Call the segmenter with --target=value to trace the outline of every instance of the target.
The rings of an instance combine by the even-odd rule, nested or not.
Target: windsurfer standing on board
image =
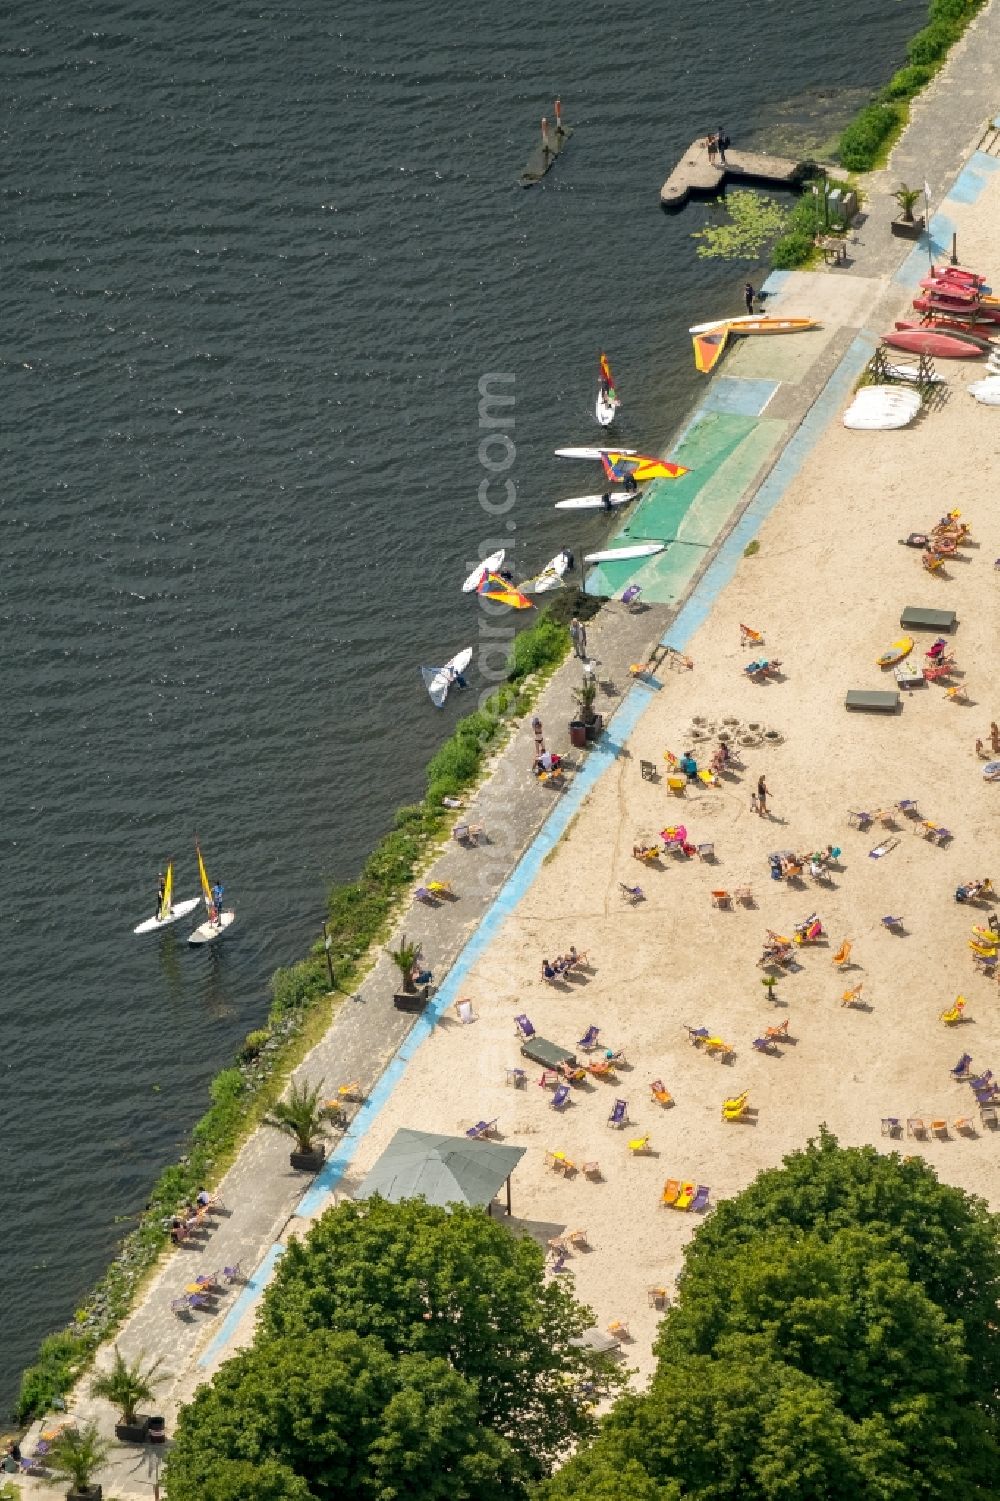
[[[209,914],[210,920],[214,921],[216,927],[222,928],[223,901],[224,889],[222,884],[217,881],[211,887],[214,912]]]
[[[163,911],[164,901],[166,890],[165,874],[161,871],[158,875],[157,882],[156,917],[158,921],[168,914]]]

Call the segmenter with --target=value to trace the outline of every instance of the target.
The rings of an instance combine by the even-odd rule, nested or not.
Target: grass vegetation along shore
[[[13,1416],[21,1424],[46,1411],[76,1383],[97,1349],[121,1324],[143,1282],[168,1242],[166,1226],[171,1216],[205,1184],[218,1181],[242,1143],[279,1100],[288,1075],[328,1028],[334,1005],[323,946],[319,942],[304,960],[275,972],[271,984],[271,1002],[265,1025],[248,1034],[233,1064],[216,1075],[209,1088],[211,1106],[193,1128],[187,1153],[160,1174],[137,1224],[125,1236],[113,1263],[68,1327],[43,1339],[35,1362],[24,1372]],[[542,610],[537,621],[514,638],[505,681],[480,709],[462,719],[427,766],[427,791],[421,802],[398,809],[392,829],[378,842],[355,881],[331,887],[327,907],[327,928],[338,987],[345,992],[356,984],[370,963],[371,949],[386,939],[394,913],[454,818],[441,799],[462,795],[478,782],[486,766],[568,651],[566,624],[572,614],[593,615],[601,601],[566,590]]]

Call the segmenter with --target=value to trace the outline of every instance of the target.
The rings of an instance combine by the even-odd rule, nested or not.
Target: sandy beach
[[[953,900],[962,881],[993,875],[997,788],[985,782],[973,745],[998,714],[991,662],[998,623],[996,557],[1000,550],[995,484],[1000,417],[962,389],[984,371],[980,361],[939,362],[949,382],[941,403],[903,431],[858,433],[833,420],[759,536],[760,552],[745,560],[688,646],[694,670],[665,673],[625,752],[604,776],[465,987],[478,1019],[467,1027],[448,1019],[422,1048],[359,1149],[344,1190],[358,1183],[400,1125],[451,1133],[496,1117],[501,1140],[528,1148],[513,1180],[514,1227],[543,1239],[584,1228],[588,1247],[575,1249],[567,1266],[600,1327],[624,1319],[632,1332],[626,1359],[645,1376],[657,1318],[647,1290],[671,1286],[698,1218],[660,1206],[664,1181],[677,1178],[711,1186],[713,1200],[734,1193],[825,1124],[843,1141],[925,1154],[945,1179],[1000,1203],[995,1132],[982,1127],[971,1091],[948,1074],[963,1050],[984,1070],[1000,1061],[995,982],[975,972],[966,939],[983,912]],[[904,694],[899,715],[850,714],[842,706],[847,689],[896,687],[874,658],[900,636],[899,614],[907,604],[955,610],[957,675]],[[589,1080],[558,1113],[537,1067],[521,1059],[513,1018],[525,1012],[539,1033],[572,1050],[590,1025],[629,1061],[616,1080]],[[743,767],[716,787],[668,791],[664,751],[708,759],[691,730],[728,718],[776,731],[780,741],[741,749]],[[972,527],[972,542],[935,577],[898,538],[928,528],[953,507]],[[799,950],[769,999],[758,964],[766,928],[785,934],[816,911],[827,938]],[[989,272],[996,263],[988,228],[1000,210],[1000,174],[958,225],[966,264]],[[843,852],[828,880],[772,881],[767,856],[774,850],[809,851],[831,844]],[[633,859],[632,845],[680,822],[694,843],[715,843],[712,862],[670,853],[647,869]],[[851,827],[850,811],[888,809],[907,798],[954,835],[943,847],[923,838],[921,821],[897,815],[894,826]],[[781,677],[756,684],[745,677],[740,622],[764,632],[767,654],[781,659]],[[591,968],[557,987],[540,979],[541,962],[571,945],[590,952]],[[724,1038],[735,1054],[723,1063],[689,1043],[688,1024]],[[551,1151],[600,1164],[600,1180],[545,1165]],[[721,1102],[748,1089],[751,1114],[744,1123],[722,1122]],[[751,885],[755,904],[717,908],[711,892]],[[788,1040],[769,1055],[754,1051],[752,1040],[787,1021]],[[771,795],[766,818],[752,813],[749,796],[763,772]],[[964,1025],[948,1027],[938,1019],[961,992],[968,1002]],[[628,1127],[608,1127],[614,1099],[628,1101]],[[851,968],[840,971],[831,958],[844,938],[852,942]],[[663,1080],[675,1103],[665,1108],[650,1097],[652,1081]],[[900,1118],[904,1135],[892,1141],[881,1134],[883,1117]],[[646,900],[632,906],[619,884],[642,884]],[[526,1066],[525,1087],[505,1084],[507,1067]],[[861,1006],[842,1006],[843,991],[861,983]],[[912,654],[920,663],[935,635],[921,633]],[[632,1156],[628,1141],[649,1134],[650,1151]],[[925,1136],[906,1136],[908,1118],[924,1120]],[[944,689],[961,683],[969,702],[950,701]],[[642,778],[641,758],[658,766],[657,782]],[[899,317],[910,296],[899,288]]]

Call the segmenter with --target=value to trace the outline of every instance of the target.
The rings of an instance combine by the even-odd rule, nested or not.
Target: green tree
[[[53,1441],[46,1457],[46,1466],[56,1478],[66,1480],[75,1490],[85,1492],[92,1484],[96,1475],[106,1462],[112,1446],[101,1435],[96,1423],[90,1422],[80,1427],[68,1427],[62,1430]]]
[[[135,1425],[138,1407],[141,1403],[152,1401],[162,1360],[157,1358],[147,1366],[143,1366],[144,1356],[142,1352],[131,1365],[121,1353],[119,1346],[115,1343],[113,1364],[110,1368],[96,1374],[90,1384],[91,1395],[106,1399],[119,1409],[122,1424]]]
[[[257,1501],[316,1501],[315,1494],[304,1480],[283,1464],[268,1458],[253,1463],[243,1460],[216,1459],[200,1484],[198,1492],[199,1501]]]
[[[208,1501],[215,1476],[231,1487],[249,1465],[255,1475],[252,1489],[243,1495],[260,1495],[256,1469],[270,1462],[272,1494],[283,1501],[401,1501],[410,1497],[436,1501],[496,1501],[525,1495],[515,1454],[500,1437],[479,1427],[476,1393],[445,1361],[412,1354],[395,1360],[377,1340],[350,1333],[316,1332],[257,1345],[228,1361],[181,1412],[167,1471],[170,1501]]]
[[[360,1202],[345,1201],[319,1219],[305,1241],[292,1243],[282,1256],[261,1310],[261,1339],[293,1337],[318,1329],[352,1330],[379,1338],[393,1354],[419,1353],[443,1358],[478,1390],[480,1421],[517,1447],[533,1476],[545,1473],[570,1443],[592,1434],[595,1425],[590,1408],[579,1401],[578,1382],[587,1378],[601,1396],[621,1385],[624,1378],[609,1361],[571,1343],[593,1322],[591,1311],[578,1304],[560,1283],[545,1280],[543,1252],[533,1240],[516,1237],[480,1210],[456,1205],[444,1210],[413,1199],[394,1205],[377,1198]]]

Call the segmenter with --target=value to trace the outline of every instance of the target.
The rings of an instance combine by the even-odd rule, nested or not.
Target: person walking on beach
[[[758,780],[757,789],[757,811],[761,817],[766,817],[768,812],[767,805],[767,800],[769,796],[769,790],[767,787],[764,774],[761,774]]]
[[[533,733],[535,745],[535,758],[543,754],[545,750],[543,728],[543,724],[539,716],[536,714],[532,717],[531,726]]]
[[[587,661],[587,648],[586,629],[577,617],[572,618],[569,628],[569,633],[574,649],[574,655],[581,660]]]
[[[747,281],[744,287],[744,295],[747,314],[752,315],[754,311],[754,306],[755,290],[751,282]]]

